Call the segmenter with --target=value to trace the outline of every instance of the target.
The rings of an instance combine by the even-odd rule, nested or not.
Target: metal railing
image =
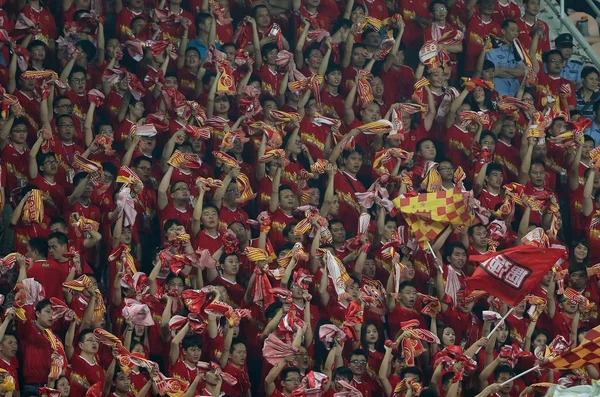
[[[560,0],[559,10],[552,4],[552,0],[549,0],[550,7],[560,20],[562,25],[568,30],[587,55],[596,68],[600,70],[600,58],[598,55],[585,38],[568,17],[565,11],[565,0]],[[592,0],[586,0],[592,9],[600,16],[600,10]]]

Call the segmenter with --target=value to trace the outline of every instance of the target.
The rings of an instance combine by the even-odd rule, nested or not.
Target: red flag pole
[[[499,320],[495,326],[486,337],[487,338],[489,339],[500,326],[500,325],[504,323],[505,319],[513,312],[514,308],[515,307],[511,307],[503,317]],[[479,347],[475,354],[479,353],[482,347]]]
[[[514,380],[519,378],[535,370],[540,368],[539,364],[513,377],[501,384],[501,386],[503,386]]]

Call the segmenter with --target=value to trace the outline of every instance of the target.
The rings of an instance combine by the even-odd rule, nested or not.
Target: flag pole
[[[495,326],[489,333],[489,334],[485,337],[489,339],[500,326],[500,325],[504,323],[505,319],[513,312],[514,308],[515,307],[511,307],[503,317],[499,320]],[[476,354],[480,351],[482,347],[479,347],[475,354]]]
[[[514,310],[514,307],[511,307],[508,311],[502,318],[503,319],[499,320],[495,326],[490,332],[487,336],[488,340],[493,334],[500,326],[506,319]]]
[[[501,384],[501,386],[503,386],[514,380],[519,378],[531,372],[540,368],[539,364],[513,377]]]
[[[434,264],[436,261],[437,257],[428,239],[427,242],[429,249],[434,259]],[[437,267],[440,272],[440,274],[443,274],[443,269],[438,263]]]

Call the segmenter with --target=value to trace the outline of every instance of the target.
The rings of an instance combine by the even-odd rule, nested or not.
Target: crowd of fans
[[[276,397],[321,395],[342,397],[481,396],[542,396],[550,384],[583,385],[600,378],[599,366],[591,364],[569,371],[538,370],[504,383],[554,352],[581,343],[587,331],[598,325],[600,238],[600,116],[599,70],[573,60],[573,37],[564,33],[551,42],[547,23],[539,19],[540,0],[472,0],[291,0],[242,1],[216,0],[60,0],[9,0],[0,11],[0,78],[2,89],[0,132],[1,284],[3,314],[0,329],[0,396],[97,397],[201,396]],[[564,248],[565,258],[520,305],[511,308],[485,291],[466,291],[465,281],[479,265],[468,258],[523,244]],[[428,199],[453,196],[469,211],[469,223],[427,219]],[[399,200],[413,197],[424,210],[408,215]]]

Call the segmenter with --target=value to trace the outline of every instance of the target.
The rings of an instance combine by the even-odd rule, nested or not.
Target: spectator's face
[[[147,182],[149,180],[151,171],[151,166],[150,162],[146,161],[141,161],[134,169],[135,172],[140,178],[143,182]]]
[[[199,347],[195,346],[192,346],[184,350],[184,352],[185,360],[192,363],[198,363],[198,360],[199,362],[202,351]]]
[[[532,15],[536,15],[539,13],[540,7],[540,1],[538,0],[529,0],[525,6],[525,12],[528,14]]]
[[[491,175],[486,176],[486,180],[489,186],[493,187],[494,188],[500,188],[502,185],[503,180],[503,176],[502,172],[498,171],[493,171],[489,174]]]
[[[589,249],[584,245],[580,243],[574,248],[574,255],[576,260],[579,261],[583,261],[587,256],[589,252]]]
[[[143,117],[144,112],[145,110],[143,102],[136,102],[135,105],[129,105],[129,112],[135,117],[139,118]]]
[[[123,227],[121,236],[120,243],[128,245],[131,244],[132,240],[132,232],[131,227]]]
[[[532,165],[530,169],[529,175],[532,185],[537,188],[541,188],[543,187],[545,183],[546,175],[544,166],[540,165],[542,164],[537,164]]]
[[[352,152],[345,160],[345,169],[349,172],[353,174],[357,174],[362,166],[363,159],[361,154],[357,152]]]
[[[235,255],[230,255],[225,258],[225,259],[222,265],[224,273],[230,275],[237,275],[237,274],[239,270],[240,263],[238,257]]]
[[[115,58],[118,52],[121,51],[120,42],[116,39],[112,38],[114,39],[109,39],[106,46],[108,58],[111,59]]]
[[[215,208],[210,207],[208,208],[203,209],[201,217],[201,222],[205,227],[210,228],[216,228],[218,225],[218,214]]]
[[[172,195],[173,199],[180,200],[188,200],[190,196],[190,190],[188,185],[184,182],[177,182],[173,191]]]
[[[97,339],[94,335],[93,333],[88,333],[84,338],[79,344],[81,351],[87,353],[96,354],[98,350],[99,344]]]
[[[587,280],[587,278],[584,272],[581,272],[577,271],[569,275],[569,282],[571,286],[573,288],[578,290],[584,288],[586,284]]]
[[[562,133],[565,126],[565,121],[561,119],[556,119],[553,123],[551,128],[551,132],[552,136],[556,137]]]
[[[146,23],[146,21],[144,19],[140,18],[141,19],[136,19],[133,23],[131,27],[135,37],[136,36],[137,36],[145,25]]]
[[[482,147],[485,147],[489,149],[492,154],[495,150],[496,141],[490,136],[485,136],[480,142]]]
[[[361,115],[363,123],[368,123],[376,121],[380,119],[381,117],[380,109],[379,105],[373,102],[371,102],[363,109],[361,111]]]
[[[527,103],[532,106],[534,106],[535,102],[535,100],[533,96],[530,93],[526,92],[523,96],[523,101]]]
[[[18,349],[18,342],[14,335],[5,335],[0,344],[0,350],[2,354],[9,358],[15,357],[16,354]]]
[[[545,346],[547,342],[547,336],[544,334],[540,334],[533,340],[533,344],[534,348],[540,347],[541,346]]]
[[[57,123],[57,131],[60,138],[63,142],[70,142],[73,140],[75,129],[73,120],[67,117],[62,117]]]
[[[510,373],[508,372],[503,372],[499,374],[497,379],[497,383],[503,383],[507,381],[512,377]],[[510,381],[505,385],[500,388],[501,393],[506,395],[510,394],[513,385],[513,381]]]
[[[494,3],[493,0],[482,0],[479,5],[480,11],[482,15],[491,15],[493,12],[494,7]]]
[[[232,182],[227,188],[226,190],[224,199],[225,199],[227,203],[235,203],[240,197],[240,192],[238,187],[237,182]]]
[[[270,120],[272,120],[271,111],[274,110],[278,110],[276,102],[269,100],[267,100],[263,105],[263,109],[264,109],[263,113],[265,116],[265,118],[267,118]]]
[[[51,305],[48,305],[41,310],[42,311],[36,312],[37,316],[37,322],[41,328],[48,328],[52,327],[53,323],[53,311]]]
[[[25,143],[27,136],[27,128],[25,124],[19,124],[17,125],[12,127],[11,132],[11,141],[17,144],[21,144]]]
[[[414,307],[415,305],[417,294],[417,289],[411,286],[406,286],[400,293],[400,299],[402,304],[406,307],[410,309]]]
[[[508,139],[512,140],[516,133],[516,124],[514,120],[507,119],[503,121],[501,132],[501,136],[502,135]]]
[[[513,40],[519,36],[519,29],[517,24],[515,23],[509,23],[507,27],[506,28],[502,30],[504,37],[507,42],[513,42]]]
[[[339,198],[337,194],[334,194],[334,197],[333,197],[330,209],[330,214],[333,216],[337,216],[339,213]],[[599,180],[600,182],[600,178],[599,176]]]
[[[247,355],[247,349],[245,345],[241,343],[238,343],[232,347],[231,357],[231,361],[236,365],[239,366],[243,366],[245,363]]]
[[[379,33],[377,32],[370,32],[365,38],[365,45],[369,46],[370,47],[379,47],[381,43],[381,37]]]
[[[223,51],[226,55],[227,56],[227,60],[233,65],[235,61],[236,49],[234,46],[229,45],[223,49]]]
[[[433,161],[435,158],[437,154],[435,146],[433,142],[431,141],[423,141],[420,146],[419,153],[423,158],[426,161]]]
[[[99,134],[107,136],[112,138],[113,136],[114,138],[114,131],[112,126],[110,125],[100,125],[99,130]]]
[[[444,346],[450,346],[454,345],[456,340],[456,336],[455,332],[452,328],[448,327],[447,327],[443,329],[442,340]]]
[[[262,29],[266,29],[271,23],[271,17],[269,13],[268,9],[264,8],[261,7],[256,13],[255,19],[258,27]]]
[[[547,156],[547,147],[546,143],[542,143],[544,144],[536,144],[534,147],[532,157],[537,160],[545,160]]]
[[[116,376],[118,377],[114,380],[115,388],[116,390],[122,393],[129,393],[131,390],[131,381],[129,377],[126,373],[122,372],[121,372]]]
[[[183,291],[184,289],[184,284],[182,279],[178,277],[171,279],[167,285],[168,290],[171,291],[175,291],[178,293],[178,297]]]
[[[87,82],[86,78],[86,74],[82,72],[77,72],[73,74],[72,75],[69,80],[69,84],[72,90],[77,94],[83,94],[85,90],[85,87]]]
[[[371,84],[373,91],[374,97],[379,98],[383,97],[384,91],[384,85],[380,77],[376,77],[372,80]]]
[[[435,4],[433,7],[433,16],[436,22],[437,21],[443,21],[446,19],[447,13],[447,8],[445,5],[441,4]]]
[[[357,7],[351,14],[350,19],[353,24],[359,23],[363,22],[365,18],[365,14],[364,10],[360,7]]]
[[[465,250],[461,248],[455,247],[452,252],[449,259],[450,259],[450,266],[451,266],[456,270],[461,270],[465,267],[467,257],[466,252]]]
[[[452,181],[453,177],[454,169],[453,165],[450,162],[444,161],[439,164],[438,170],[443,181],[447,182]]]
[[[365,49],[360,47],[359,47],[353,49],[351,55],[351,62],[354,67],[359,67],[357,68],[363,67],[363,66],[365,62],[365,53],[364,55]]]
[[[317,188],[310,188],[308,191],[308,204],[317,207],[319,206],[320,196],[320,190]]]
[[[365,336],[366,342],[371,343],[376,343],[379,337],[379,333],[376,326],[372,324],[369,324],[366,331]]]
[[[398,67],[402,67],[400,66],[404,65],[405,55],[403,50],[399,50],[397,54],[392,58],[393,60],[393,66]]]
[[[283,388],[286,393],[287,394],[291,393],[294,389],[300,385],[302,379],[301,375],[297,372],[289,372],[286,377],[286,379],[282,379],[282,384]]]
[[[323,59],[323,55],[319,49],[312,49],[307,60],[309,67],[317,69],[320,66]]]
[[[368,277],[372,279],[376,278],[376,264],[374,260],[372,259],[367,259],[365,262],[363,269],[363,274]]]
[[[473,231],[471,238],[475,246],[486,246],[487,244],[488,233],[486,228],[484,227],[476,227]]]
[[[61,396],[68,397],[70,394],[70,385],[69,380],[65,377],[61,377],[56,383],[56,389],[61,392]]]
[[[483,70],[482,71],[482,78],[485,80],[489,81],[493,81],[493,80],[495,76],[495,68],[492,68],[494,67]]]
[[[598,85],[599,77],[597,73],[593,72],[587,75],[582,81],[583,86],[588,90],[594,91],[593,90],[598,90]]]
[[[568,59],[572,56],[573,52],[573,47],[568,45],[566,46],[557,47],[557,48],[561,53],[564,59]]]
[[[367,362],[366,357],[363,355],[355,355],[351,356],[349,361],[351,372],[352,370],[353,375],[358,376],[360,376],[364,374],[366,370],[366,366]]]
[[[73,112],[73,105],[69,99],[68,98],[64,98],[60,100],[59,100],[55,107],[54,108],[54,113],[57,115],[71,115]]]
[[[340,85],[341,81],[342,75],[340,71],[334,71],[326,75],[326,79],[328,84],[334,87],[338,87]]]
[[[559,75],[562,70],[563,66],[563,59],[561,55],[557,53],[552,53],[548,58],[546,64],[549,73],[557,75],[558,73]]]
[[[46,57],[46,50],[45,46],[41,45],[37,45],[39,46],[32,47],[31,50],[32,58],[35,60],[40,61],[44,61]]]
[[[67,252],[67,245],[59,244],[58,240],[55,238],[53,238],[48,241],[49,255],[55,260],[62,259],[64,254]]]
[[[43,174],[45,176],[49,176],[56,175],[58,170],[58,163],[57,159],[53,156],[48,156],[40,166],[40,170]]]
[[[165,78],[165,87],[170,88],[178,88],[178,82],[177,77],[173,76],[170,76]]]
[[[230,107],[230,103],[225,95],[219,95],[215,97],[214,105],[214,109],[217,114],[223,115],[227,115],[229,111]]]
[[[430,79],[429,77],[430,82],[433,87],[442,87],[444,84],[444,80],[445,80],[443,71],[440,69],[436,69],[430,73]]]

